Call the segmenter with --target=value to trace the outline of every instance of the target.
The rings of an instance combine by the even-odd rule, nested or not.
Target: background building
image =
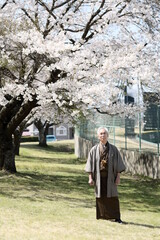
[[[60,124],[62,125],[51,126],[48,131],[48,134],[46,135],[54,135],[58,141],[59,140],[72,139],[74,138],[74,127],[72,125],[68,124]],[[34,124],[33,124],[28,127],[27,128],[23,133],[23,135],[26,135],[26,132],[29,137],[29,135],[32,136],[38,136],[39,133],[37,128],[36,128]]]

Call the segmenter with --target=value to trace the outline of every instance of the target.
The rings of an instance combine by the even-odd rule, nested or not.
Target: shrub
[[[22,136],[21,141],[22,142],[38,142],[39,140],[38,141],[38,136]]]

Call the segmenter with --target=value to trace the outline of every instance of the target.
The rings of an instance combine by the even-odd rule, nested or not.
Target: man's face
[[[108,139],[108,135],[106,131],[104,130],[106,129],[102,129],[99,131],[98,138],[103,144],[106,144]]]

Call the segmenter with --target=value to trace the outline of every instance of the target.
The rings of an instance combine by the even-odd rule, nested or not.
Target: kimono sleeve
[[[125,167],[126,168],[124,164],[121,156],[119,151],[118,150],[117,148],[117,172],[121,173],[121,172],[125,171]]]
[[[93,153],[92,149],[91,149],[88,155],[87,164],[86,162],[85,170],[88,174],[89,173],[93,172]]]

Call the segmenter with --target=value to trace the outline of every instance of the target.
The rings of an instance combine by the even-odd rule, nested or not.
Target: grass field
[[[76,158],[73,152],[73,141],[58,141],[53,144],[50,144],[48,148],[41,148],[35,143],[22,145],[19,157],[16,158],[17,174],[11,175],[0,171],[0,240],[61,240],[65,239],[70,240],[160,240],[160,181],[136,176],[131,176],[127,174],[123,174],[121,178],[121,183],[119,187],[119,197],[121,205],[121,210],[122,220],[126,223],[122,225],[110,221],[96,220],[94,190],[88,186],[88,177],[84,170],[85,160],[80,160]]]

